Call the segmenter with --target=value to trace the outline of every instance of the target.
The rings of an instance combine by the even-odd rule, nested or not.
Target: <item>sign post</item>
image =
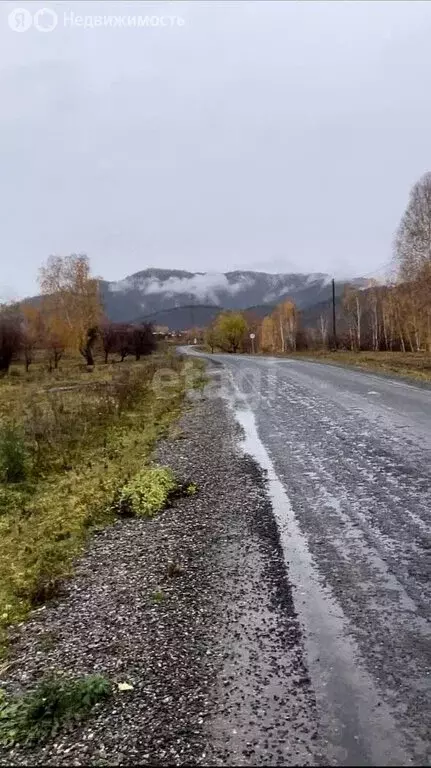
[[[250,333],[250,337],[252,346],[252,354],[256,353],[255,352],[255,333]]]

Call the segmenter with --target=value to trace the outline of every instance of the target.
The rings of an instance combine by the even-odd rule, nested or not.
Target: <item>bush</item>
[[[56,733],[61,725],[72,720],[81,720],[97,702],[108,697],[111,692],[111,684],[102,676],[94,675],[71,680],[52,677],[42,681],[36,689],[23,695],[8,698],[1,691],[0,702],[0,744],[7,747],[20,743],[29,744],[45,740]]]
[[[23,436],[18,428],[14,424],[3,426],[0,430],[0,481],[13,483],[22,481],[26,477],[27,469],[27,453]]]
[[[177,487],[177,483],[171,470],[161,467],[144,470],[139,473],[122,488],[119,501],[119,510],[120,514],[142,517],[149,516],[153,516],[165,507],[171,495]]]

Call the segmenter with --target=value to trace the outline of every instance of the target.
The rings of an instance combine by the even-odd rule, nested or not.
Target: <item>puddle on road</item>
[[[228,396],[237,420],[242,427],[245,435],[241,446],[245,453],[251,455],[266,472],[270,494],[284,556],[293,590],[294,603],[302,626],[308,667],[317,701],[324,758],[332,764],[348,766],[359,765],[409,765],[411,761],[403,746],[397,727],[387,706],[380,697],[373,681],[367,671],[361,666],[360,653],[354,641],[348,634],[348,621],[330,592],[322,586],[305,538],[301,531],[287,494],[276,473],[269,455],[259,437],[253,413],[247,406],[245,399],[238,392],[235,402]]]

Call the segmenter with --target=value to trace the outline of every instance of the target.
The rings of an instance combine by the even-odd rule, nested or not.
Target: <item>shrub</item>
[[[0,704],[0,743],[4,746],[12,746],[17,743],[29,744],[45,740],[56,733],[61,725],[72,720],[81,720],[97,702],[108,697],[111,692],[111,684],[102,676],[94,675],[71,680],[52,677],[42,681],[36,689],[23,695],[8,698],[1,691]]]
[[[121,514],[137,516],[141,517],[148,516],[153,516],[165,507],[171,495],[177,487],[177,483],[171,470],[161,467],[144,470],[139,473],[126,484],[121,490],[119,502],[119,510]]]
[[[27,453],[23,436],[20,430],[14,424],[6,425],[0,429],[0,481],[7,482],[20,482],[25,478],[27,471]]]

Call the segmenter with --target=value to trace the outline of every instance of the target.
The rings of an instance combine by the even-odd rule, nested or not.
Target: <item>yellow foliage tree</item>
[[[58,339],[65,347],[82,354],[88,365],[94,365],[93,348],[97,335],[97,330],[102,320],[103,310],[100,298],[98,281],[90,275],[90,264],[87,256],[80,254],[73,254],[65,257],[51,256],[40,271],[40,284],[42,292],[46,298],[44,304],[51,336]]]
[[[272,315],[276,331],[279,336],[279,346],[281,353],[289,350],[296,351],[296,341],[298,326],[298,313],[295,304],[289,300],[285,300],[276,307]]]
[[[274,352],[276,349],[276,332],[275,323],[274,319],[272,315],[264,316],[262,323],[260,336],[261,340],[261,347],[263,351],[268,352]]]
[[[238,312],[223,312],[217,317],[215,325],[216,336],[221,347],[230,352],[236,353],[240,347],[248,330],[248,325],[243,315]]]
[[[42,341],[44,333],[44,326],[42,313],[40,308],[31,304],[22,304],[20,310],[22,321],[22,347],[26,369],[27,372],[30,366],[33,361],[36,348]]]

